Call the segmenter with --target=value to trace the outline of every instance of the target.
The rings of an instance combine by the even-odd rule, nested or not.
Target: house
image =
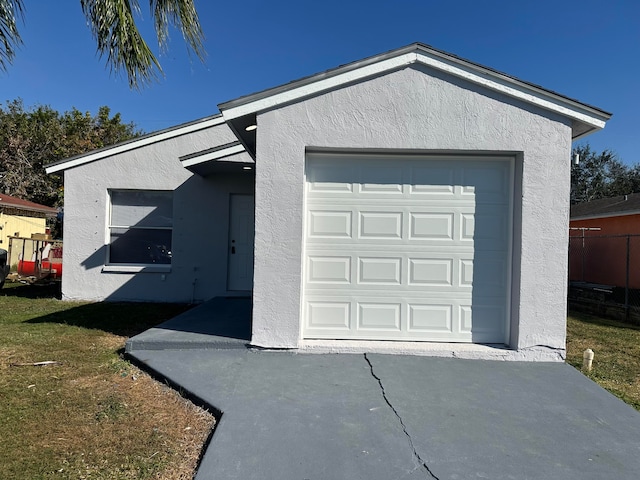
[[[47,225],[47,219],[56,216],[58,212],[56,208],[50,207],[3,194],[0,194],[0,248],[7,250],[10,236],[19,237],[30,238],[32,234],[42,234],[46,233]]]
[[[599,199],[574,205],[570,209],[570,236],[582,236],[582,229],[590,228],[594,230],[584,230],[586,235],[640,235],[640,193],[631,193],[631,194]]]
[[[630,267],[638,261],[640,253],[640,192],[609,198],[603,198],[571,206],[570,215],[570,266],[569,271],[570,281],[586,282],[616,287],[628,287],[632,289],[640,289],[640,270]]]
[[[571,142],[604,127],[610,113],[425,45],[418,43],[218,105],[220,114],[50,165],[47,172],[65,172],[65,218],[63,298],[97,300],[202,301],[215,296],[252,293],[252,344],[260,347],[326,351],[379,351],[446,352],[486,358],[561,360],[565,350],[567,236]]]

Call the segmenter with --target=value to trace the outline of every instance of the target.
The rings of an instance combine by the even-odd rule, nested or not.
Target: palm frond
[[[23,43],[17,27],[17,20],[23,20],[24,5],[22,0],[0,0],[0,71],[6,71],[9,64],[11,64],[15,56],[16,49]]]
[[[159,44],[163,50],[167,48],[169,37],[169,25],[179,28],[190,49],[197,55],[200,60],[203,60],[205,56],[204,45],[204,36],[194,4],[194,0],[150,0],[150,8],[155,21],[155,26]]]
[[[139,13],[139,6],[137,0],[81,0],[82,9],[87,19],[89,27],[97,43],[97,50],[101,57],[106,55],[108,64],[112,72],[124,71],[127,76],[130,88],[138,89],[156,79],[162,72],[160,64],[139,32],[134,19],[134,11]]]

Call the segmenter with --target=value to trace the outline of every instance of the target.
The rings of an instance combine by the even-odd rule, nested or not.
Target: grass
[[[567,362],[580,370],[582,363],[582,357],[584,350],[591,347],[595,354],[592,371],[585,374],[615,395],[638,410],[640,410],[640,326],[638,326],[588,315],[575,313],[569,316],[567,330]]]
[[[0,479],[149,479],[154,478],[191,479],[202,447],[214,423],[212,415],[193,405],[167,386],[155,381],[123,358],[122,351],[126,338],[185,310],[186,306],[164,305],[62,302],[55,297],[55,287],[19,286],[8,284],[0,293]],[[47,366],[14,366],[42,361],[55,361],[61,363]]]
[[[0,479],[191,479],[202,447],[215,421],[210,414],[196,407],[166,386],[155,381],[123,358],[122,349],[127,338],[185,310],[187,306],[171,305],[63,302],[57,299],[56,287],[25,286],[8,284],[0,293]],[[640,327],[582,314],[573,314],[568,318],[567,341],[567,362],[577,368],[581,368],[583,351],[589,347],[595,351],[594,369],[587,376],[640,411]],[[61,363],[42,367],[13,365],[50,360]]]

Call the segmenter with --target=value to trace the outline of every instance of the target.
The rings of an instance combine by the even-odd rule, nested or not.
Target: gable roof
[[[226,123],[240,142],[238,147],[255,158],[256,130],[246,131],[246,127],[255,125],[257,113],[284,105],[341,87],[355,81],[359,81],[415,64],[424,65],[444,72],[572,119],[572,139],[578,139],[604,127],[611,114],[602,110],[509,75],[456,56],[421,43],[414,43],[404,47],[344,65],[282,85],[219,104],[220,114],[205,118],[153,133],[125,142],[66,159],[48,165],[44,168],[48,174],[54,173],[171,138]],[[211,145],[214,150],[221,146]]]
[[[604,127],[611,114],[605,111],[544,88],[490,68],[475,63],[421,43],[414,43],[407,46],[345,65],[273,88],[235,99],[218,105],[224,118],[250,152],[255,141],[255,131],[246,133],[245,127],[254,124],[256,113],[284,105],[318,94],[335,89],[350,83],[416,64],[424,65],[529,103],[572,119],[572,139],[578,139]]]
[[[221,113],[213,116],[207,117],[144,135],[140,137],[75,156],[52,163],[45,166],[45,170],[47,174],[55,173],[61,171],[110,156],[129,151],[151,144],[208,128],[217,125],[225,123]]]
[[[578,204],[571,206],[570,216],[571,220],[587,219],[592,218],[602,218],[604,217],[640,214],[640,193],[634,193],[630,194],[609,198],[604,198]]]
[[[50,207],[29,201],[20,199],[19,198],[3,194],[0,194],[0,211],[3,207],[7,207],[19,210],[30,212],[42,213],[48,216],[53,216],[57,215],[58,211],[56,208]]]

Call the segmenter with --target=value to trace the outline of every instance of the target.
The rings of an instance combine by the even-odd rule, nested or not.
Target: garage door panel
[[[319,237],[352,238],[352,211],[313,210],[308,212],[308,235],[310,238]]]
[[[475,162],[464,165],[462,176],[463,195],[475,195],[477,199],[480,203],[495,201],[501,201],[508,196],[510,181],[508,174],[499,162],[483,162],[482,164]]]
[[[505,316],[505,311],[504,307],[497,305],[477,305],[471,306],[469,305],[461,308],[461,331],[471,333],[472,341],[480,343],[503,343],[496,339],[495,331],[502,327],[502,323]]]
[[[484,328],[472,324],[471,307],[462,305],[456,300],[445,297],[426,298],[414,297],[399,302],[392,299],[386,301],[378,297],[338,297],[320,301],[311,300],[306,308],[310,313],[307,317],[305,329],[314,338],[323,338],[346,339],[354,338],[375,340],[380,339],[389,339],[411,341],[435,341],[468,342],[482,338],[484,342],[496,342],[495,335],[486,321]],[[480,324],[483,313],[488,313],[491,306],[484,311],[476,309],[473,321]],[[492,310],[499,312],[499,308]]]
[[[408,307],[408,324],[407,328],[409,332],[419,332],[420,334],[439,333],[453,333],[453,306],[449,304],[410,304]]]
[[[309,284],[321,283],[334,284],[347,284],[351,283],[351,267],[352,261],[351,257],[323,256],[307,256],[307,280]]]
[[[425,196],[423,195],[451,196],[455,193],[456,175],[456,167],[440,163],[440,164],[433,163],[429,166],[414,166],[411,170],[411,176],[410,193]]]
[[[469,305],[461,305],[459,308],[459,331],[466,333],[471,333],[472,325],[472,311],[470,303]]]
[[[384,258],[380,257],[359,257],[358,262],[358,268],[357,283],[360,285],[399,285],[402,283],[403,261],[402,257],[388,257]]]
[[[307,189],[311,194],[316,193],[322,194],[329,193],[340,195],[345,194],[351,194],[353,191],[353,180],[357,175],[357,171],[356,166],[342,165],[341,171],[337,174],[334,163],[330,163],[316,162],[313,169],[308,171],[307,180]]]
[[[335,250],[327,249],[309,251],[306,257],[306,272],[307,292],[311,293],[316,289],[331,289],[335,285],[346,285],[355,284],[363,288],[376,288],[391,285],[402,286],[405,292],[415,291],[421,293],[430,290],[441,292],[452,289],[466,291],[471,287],[474,281],[478,283],[475,290],[484,292],[504,288],[506,278],[501,270],[504,266],[504,260],[499,257],[480,262],[480,269],[474,269],[473,251],[454,250],[442,248],[440,252],[434,249],[427,250],[423,253],[396,255],[388,250],[383,251],[376,248],[369,250],[362,248],[359,253],[348,255],[337,255]]]
[[[486,208],[481,208],[474,214],[474,218],[468,222],[468,228],[465,229],[465,239],[472,239],[476,244],[476,248],[484,249],[503,250],[506,248],[508,221],[507,214],[495,215],[495,207],[492,211]]]
[[[416,286],[431,286],[448,287],[453,285],[453,266],[454,260],[451,258],[409,258],[409,285]]]
[[[342,157],[317,156],[308,160],[307,167],[305,259],[305,282],[303,288],[303,337],[310,338],[376,339],[499,343],[505,340],[509,261],[511,184],[512,168],[509,160],[461,159]]]
[[[307,241],[310,245],[317,241],[323,244],[328,241],[342,241],[349,240],[383,244],[388,240],[437,245],[447,241],[458,244],[476,241],[483,242],[490,247],[497,242],[503,246],[504,240],[498,236],[505,230],[506,219],[493,220],[476,228],[477,223],[472,213],[463,213],[457,209],[446,211],[425,208],[406,211],[388,207],[356,212],[348,210],[315,209],[309,212],[307,230]]]
[[[454,236],[454,218],[455,214],[449,212],[445,213],[427,212],[429,213],[414,212],[410,214],[410,238],[422,240],[453,240]]]
[[[359,218],[358,239],[401,239],[403,236],[403,212],[393,211],[360,211]]]
[[[461,286],[466,286],[471,287],[473,284],[473,259],[461,259],[459,262],[459,282]]]
[[[477,295],[495,295],[503,292],[506,287],[507,278],[506,271],[506,260],[502,258],[490,258],[478,258],[472,262],[474,293]]]
[[[508,220],[505,215],[497,217],[485,214],[465,214],[461,216],[461,240],[467,242],[473,242],[476,251],[504,251],[506,247],[507,227]]]
[[[335,331],[336,330],[341,330],[348,333],[351,329],[351,302],[347,301],[308,301],[306,307],[306,318],[308,330],[314,329]]]
[[[382,166],[380,165],[375,165],[365,168],[360,167],[358,178],[353,180],[358,183],[354,190],[365,195],[374,194],[381,194],[385,196],[394,195],[401,195],[403,191],[404,180],[403,175],[403,170],[396,168],[391,165]]]
[[[375,302],[371,303],[365,302],[358,302],[357,307],[358,316],[357,317],[357,330],[362,332],[367,331],[378,331],[380,330],[401,332],[401,303],[393,303]]]

